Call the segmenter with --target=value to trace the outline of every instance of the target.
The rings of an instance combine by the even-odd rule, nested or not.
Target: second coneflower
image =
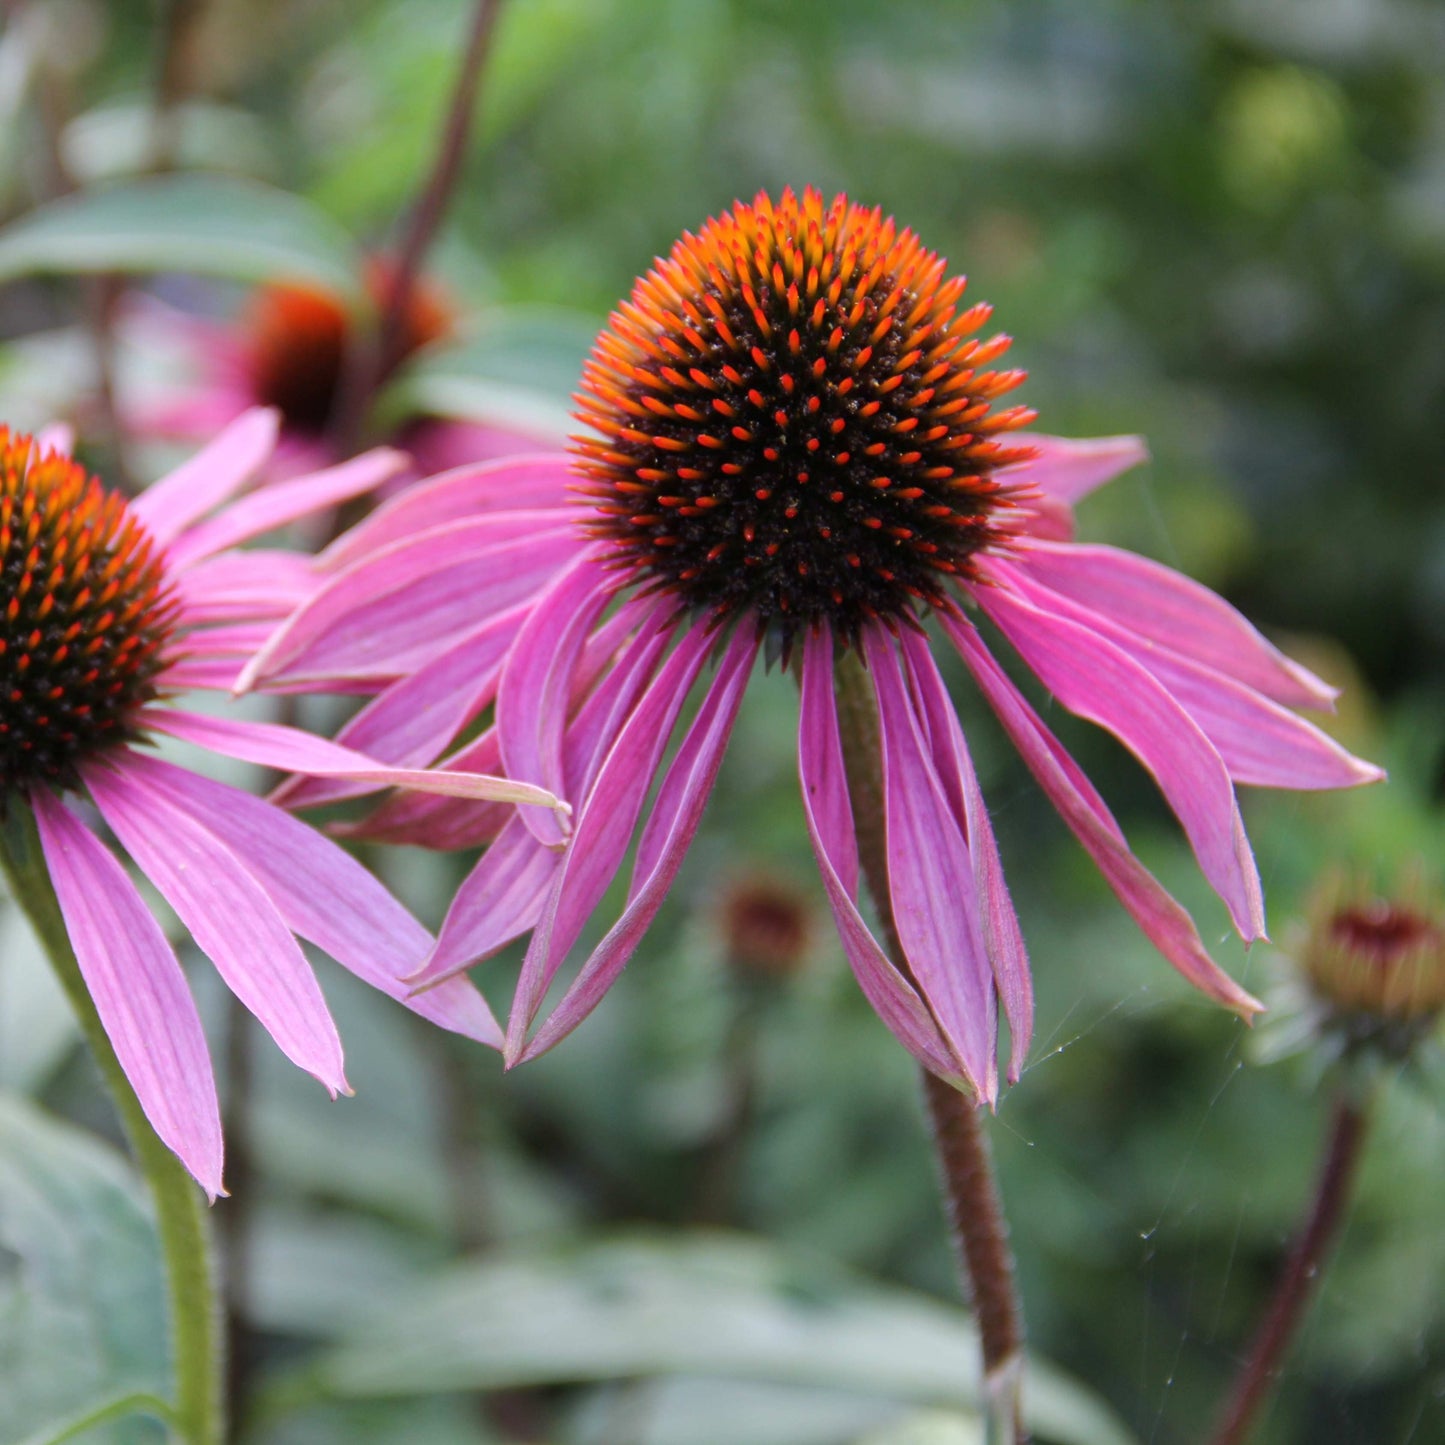
[[[1222,599],[1169,569],[1120,551],[1070,541],[1072,503],[1145,456],[1131,437],[1079,443],[1019,435],[1033,413],[995,406],[1023,377],[994,367],[1009,340],[977,336],[990,308],[962,305],[964,280],[882,213],[811,192],[741,205],[679,241],[612,317],[586,369],[579,414],[590,430],[572,458],[528,458],[438,479],[385,508],[331,554],[337,577],[276,639],[252,673],[389,684],[354,723],[350,742],[397,761],[428,762],[493,699],[497,722],[449,761],[546,785],[575,803],[575,832],[536,809],[507,818],[443,800],[409,799],[385,807],[372,823],[380,834],[447,845],[495,839],[457,898],[418,985],[436,984],[534,928],[508,1025],[508,1059],[532,1058],[576,1028],[624,967],[666,895],[699,823],[760,647],[797,663],[802,686],[799,764],[806,821],[839,932],[860,985],[886,1023],[924,1066],[983,1100],[996,1096],[998,1010],[1008,1019],[1015,1077],[1032,1030],[1028,960],[974,769],[921,619],[934,615],[1036,777],[1147,935],[1190,981],[1241,1014],[1258,1005],[1212,962],[1188,916],[1136,859],[1100,797],[986,649],[968,611],[987,615],[1062,705],[1111,731],[1150,769],[1244,939],[1263,934],[1261,895],[1233,784],[1332,789],[1380,776],[1287,708],[1329,704],[1330,689],[1276,650]],[[887,879],[902,957],[889,958],[858,908],[859,854],[835,693],[835,667],[850,652],[862,660],[878,717]],[[547,992],[620,866],[641,822],[627,906],[534,1034]],[[705,675],[705,695],[670,764],[663,759],[688,695]]]

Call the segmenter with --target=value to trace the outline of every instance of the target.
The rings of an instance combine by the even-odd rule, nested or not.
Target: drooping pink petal
[[[404,471],[410,463],[405,454],[390,448],[376,448],[341,464],[288,481],[278,482],[233,503],[218,515],[186,531],[168,548],[168,562],[178,570],[304,517],[365,494]]]
[[[968,845],[978,896],[982,903],[982,926],[997,989],[1011,1029],[1009,1082],[1017,1082],[1031,1037],[1033,1022],[1033,993],[1027,954],[1019,923],[1007,886],[992,825],[962,729],[924,634],[905,627],[900,634],[905,666],[939,777]]]
[[[136,754],[127,765],[147,785],[193,817],[201,817],[267,892],[288,928],[320,948],[367,983],[444,1028],[499,1048],[502,1033],[483,997],[465,980],[455,980],[414,999],[402,977],[425,958],[432,946],[432,937],[367,869],[338,846],[270,804],[241,791],[161,761]]]
[[[814,852],[841,941],[862,992],[888,1028],[927,1069],[957,1085],[968,1086],[962,1064],[953,1054],[917,993],[878,945],[857,907],[858,856],[834,697],[832,635],[819,629],[805,638],[800,710],[799,771],[804,812]]]
[[[376,787],[400,787],[453,796],[550,807],[562,806],[542,788],[497,777],[440,770],[392,768],[345,747],[285,725],[193,714],[169,707],[153,707],[145,711],[146,726],[229,757],[278,770],[367,782]]]
[[[169,545],[192,523],[209,513],[256,476],[272,454],[279,434],[280,416],[273,408],[255,408],[241,415],[208,445],[128,504],[159,544]]]
[[[997,1097],[996,1000],[992,968],[984,940],[973,865],[966,842],[932,762],[929,747],[911,705],[896,652],[886,631],[877,625],[864,631],[862,642],[877,698],[883,760],[883,782],[887,862],[894,924],[908,968],[925,1003],[963,1064],[975,1091],[987,1101]]]
[[[610,590],[600,566],[591,553],[585,553],[565,571],[531,609],[507,657],[498,692],[496,716],[504,770],[509,777],[535,783],[561,796],[565,788],[562,760],[563,742],[573,688],[573,673],[591,627],[609,600]],[[522,820],[542,844],[557,847],[565,840],[561,817],[532,809]]]
[[[138,773],[126,767],[91,764],[82,769],[83,778],[103,817],[125,849],[173,909],[236,996],[255,1015],[289,1059],[319,1079],[333,1093],[350,1092],[344,1076],[341,1043],[317,982],[297,943],[265,889],[221,840],[195,817],[143,783]]]
[[[506,1058],[518,1057],[547,988],[620,865],[649,787],[678,714],[713,640],[702,628],[692,628],[685,633],[631,713],[599,769],[595,784],[582,797],[572,838],[525,959],[507,1025]]]
[[[535,926],[541,914],[551,885],[561,864],[562,854],[542,844],[515,814],[464,880],[451,901],[435,950],[407,981],[413,988],[429,989],[484,960]]]
[[[1208,588],[1158,563],[1123,550],[1101,545],[1063,545],[1034,541],[1020,556],[1019,565],[1048,587],[1152,641],[1183,654],[1289,707],[1331,707],[1338,692],[1269,643],[1237,610]]]
[[[1014,595],[1006,586],[975,588],[975,597],[1031,668],[1066,708],[1113,733],[1151,772],[1183,827],[1205,876],[1224,901],[1239,932],[1246,941],[1265,936],[1261,888],[1229,774],[1217,751],[1184,709],[1148,671],[1108,640],[1066,618],[1049,614]]]
[[[524,613],[514,608],[376,696],[338,732],[334,741],[390,766],[425,767],[433,763],[457,734],[494,700],[502,661]],[[369,789],[343,780],[297,777],[275,790],[272,800],[293,808],[310,807],[352,796]],[[499,751],[487,768],[464,768],[460,771],[498,771]]]
[[[213,1201],[222,1192],[222,1132],[211,1062],[199,1016],[174,951],[117,859],[47,788],[38,788],[31,798],[48,869],[81,973],[119,1061],[157,1135],[177,1155]]]
[[[324,570],[338,571],[420,532],[494,512],[528,511],[560,507],[567,501],[571,462],[565,454],[540,453],[458,468],[413,485],[386,502],[331,545],[317,561]]]
[[[668,771],[641,835],[627,906],[529,1044],[516,1056],[516,1063],[542,1054],[570,1033],[592,1011],[625,966],[654,919],[686,855],[713,787],[747,684],[759,642],[751,628],[741,625],[728,645],[697,714]]]
[[[1009,586],[1041,610],[1064,616],[1108,638],[1148,670],[1184,707],[1216,748],[1235,782],[1260,786],[1303,789],[1334,789],[1379,781],[1384,771],[1355,757],[1313,725],[1244,684],[1167,647],[1140,639],[1137,633],[1041,584],[1028,568],[997,562],[989,570],[1006,579]]]
[[[247,682],[278,675],[315,680],[349,676],[392,679],[424,664],[444,648],[479,629],[492,615],[511,608],[547,581],[586,540],[571,526],[534,527],[521,514],[456,524],[421,535],[371,557],[332,579],[280,631],[247,672]]]
[[[210,558],[188,569],[174,580],[181,607],[181,621],[194,628],[233,619],[285,618],[318,590],[319,582],[306,558],[298,553],[257,549]],[[190,640],[193,647],[205,644],[203,635]]]
[[[939,619],[1033,776],[1096,863],[1107,882],[1145,934],[1191,984],[1247,1019],[1263,1006],[1218,967],[1204,947],[1190,917],[1131,853],[1121,829],[1092,785],[991,656],[975,629],[964,619],[944,613]]]

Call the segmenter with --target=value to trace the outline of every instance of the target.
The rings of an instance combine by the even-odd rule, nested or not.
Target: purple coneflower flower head
[[[1113,732],[1152,773],[1244,939],[1263,936],[1260,888],[1233,785],[1333,788],[1379,777],[1289,708],[1329,705],[1331,689],[1281,654],[1223,600],[1173,571],[1117,549],[1072,543],[1072,504],[1146,455],[1133,437],[1081,442],[1019,435],[1029,410],[995,406],[1023,377],[994,367],[1009,338],[979,338],[989,307],[961,307],[964,280],[882,213],[810,192],[741,205],[678,242],[610,319],[585,372],[571,488],[560,459],[528,458],[441,476],[379,511],[332,554],[337,577],[280,632],[251,675],[391,681],[353,724],[355,745],[414,764],[430,761],[476,711],[495,700],[495,726],[449,758],[448,767],[495,763],[574,802],[574,831],[535,809],[506,818],[435,797],[388,802],[370,822],[376,835],[448,846],[494,840],[455,900],[418,985],[435,984],[533,929],[508,1025],[507,1060],[529,1059],[562,1039],[596,1005],[651,923],[695,833],[760,648],[797,659],[801,680],[799,765],[806,822],[840,936],[859,983],[887,1025],[925,1066],[985,1101],[996,1096],[998,1011],[1009,1021],[1015,1078],[1031,1032],[1032,998],[1025,948],[968,748],[921,621],[932,613],[1037,779],[1146,934],[1194,985],[1247,1017],[1259,1004],[1213,963],[1187,913],[1137,861],[1104,802],[990,653],[971,616],[985,614],[1063,706]],[[834,689],[835,662],[851,649],[868,670],[879,723],[887,872],[903,958],[888,958],[858,906],[859,858]],[[551,986],[638,835],[626,907],[534,1033]],[[407,637],[379,643],[398,610],[399,578],[474,575],[489,589],[469,608],[454,587],[412,612]],[[703,697],[669,762],[667,744],[699,679]],[[414,707],[424,697],[435,725],[423,739]]]
[[[305,557],[237,544],[376,488],[405,464],[401,455],[385,450],[232,500],[269,459],[278,427],[274,412],[246,414],[209,446],[131,503],[104,488],[64,453],[0,426],[0,560],[6,599],[0,622],[0,808],[19,802],[31,808],[76,959],[123,1067],[157,1133],[213,1196],[221,1191],[222,1144],[213,1076],[200,1021],[174,951],[120,862],[94,830],[85,798],[286,1055],[336,1093],[347,1091],[340,1040],[297,937],[308,939],[359,976],[444,1027],[499,1045],[501,1033],[480,995],[466,984],[414,997],[398,979],[426,958],[433,940],[356,860],[280,808],[143,751],[145,742],[162,735],[263,766],[349,780],[358,788],[440,786],[473,797],[548,805],[550,793],[495,778],[416,774],[286,726],[189,712],[171,700],[180,691],[229,688],[245,658],[318,585]]]
[[[121,315],[121,338],[154,355],[174,377],[146,383],[127,399],[126,422],[137,435],[198,440],[210,437],[245,411],[259,405],[277,409],[283,428],[267,474],[274,478],[298,474],[337,460],[329,435],[361,329],[341,298],[314,285],[277,281],[256,288],[236,318],[222,321],[187,313],[145,295],[133,299]],[[458,453],[472,460],[534,450],[547,440],[525,430],[421,418],[392,439],[415,456],[419,475],[442,468]],[[439,288],[424,281],[415,287],[404,316],[393,371],[420,350],[454,336],[458,326],[452,303]],[[385,258],[372,258],[364,274],[369,304],[378,311],[386,307],[394,286],[394,266]]]

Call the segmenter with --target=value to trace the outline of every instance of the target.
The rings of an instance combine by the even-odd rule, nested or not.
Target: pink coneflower
[[[94,832],[85,798],[286,1055],[336,1093],[347,1090],[338,1035],[296,936],[308,939],[362,978],[447,1028],[496,1044],[501,1035],[480,994],[465,984],[412,999],[397,979],[425,959],[433,940],[353,858],[277,807],[142,751],[149,739],[163,735],[266,767],[350,779],[363,788],[438,785],[438,775],[417,776],[289,727],[183,711],[172,696],[191,689],[228,688],[241,664],[285,613],[316,589],[306,557],[238,544],[377,487],[405,463],[396,452],[374,451],[336,468],[230,500],[265,465],[276,439],[277,418],[265,411],[246,414],[208,447],[130,504],[104,488],[68,456],[0,426],[0,561],[7,595],[0,623],[0,809],[19,802],[31,809],[77,962],[122,1065],[154,1129],[212,1196],[221,1190],[222,1144],[214,1083],[201,1024],[174,951],[118,859]],[[466,777],[455,791],[477,797],[548,804],[551,795],[497,779]]]
[[[278,409],[283,428],[269,474],[282,477],[323,466],[336,459],[329,435],[361,329],[341,298],[315,285],[278,281],[256,288],[233,321],[219,321],[187,314],[145,296],[133,300],[120,327],[123,336],[166,358],[181,379],[155,384],[138,393],[126,408],[128,424],[137,435],[199,440],[213,435],[247,409],[260,405]],[[392,439],[414,454],[422,472],[439,469],[460,453],[473,460],[534,449],[546,440],[526,431],[423,418]],[[391,372],[425,347],[454,336],[458,327],[453,307],[438,287],[418,283],[407,306]],[[369,304],[381,312],[392,294],[394,268],[384,258],[373,258],[365,271]]]
[[[1070,542],[1073,503],[1146,455],[1132,437],[1080,442],[1017,435],[1033,413],[993,407],[1023,376],[992,368],[1009,338],[978,339],[988,306],[959,309],[965,282],[883,214],[811,192],[742,205],[677,243],[612,317],[586,369],[571,487],[560,459],[528,458],[434,480],[379,511],[332,554],[337,577],[277,635],[250,675],[393,681],[352,723],[350,739],[380,756],[427,762],[493,697],[497,723],[449,760],[451,767],[495,764],[573,800],[575,831],[536,809],[509,819],[439,799],[398,799],[371,820],[377,834],[449,846],[495,838],[457,897],[418,985],[436,984],[533,928],[507,1032],[507,1060],[529,1059],[558,1042],[595,1006],[652,922],[698,826],[759,648],[797,663],[801,682],[799,764],[807,825],[840,935],[861,987],[889,1027],[927,1068],[985,1100],[997,1094],[997,1009],[1008,1018],[1015,1078],[1030,1035],[1032,1006],[1027,956],[968,749],[921,620],[933,614],[1042,786],[1149,938],[1194,985],[1246,1016],[1259,1005],[1211,961],[1189,917],[1135,858],[1104,802],[991,655],[970,614],[985,614],[1063,706],[1113,732],[1150,769],[1244,939],[1263,935],[1260,889],[1233,784],[1330,789],[1380,777],[1287,707],[1329,705],[1331,690],[1281,654],[1218,596],[1166,568],[1118,550]],[[886,957],[857,905],[859,862],[834,693],[834,663],[851,650],[866,666],[880,723],[887,872],[903,958]],[[662,785],[640,831],[627,906],[534,1035],[546,994],[624,859],[656,777]],[[706,675],[702,701],[669,765],[663,757],[690,691]],[[439,589],[414,609],[403,586],[419,575]],[[475,601],[464,593],[474,574],[489,581]],[[295,802],[335,791],[301,784]]]

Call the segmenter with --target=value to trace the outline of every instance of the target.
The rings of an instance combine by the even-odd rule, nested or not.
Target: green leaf
[[[510,308],[490,311],[478,332],[458,346],[429,350],[397,380],[381,403],[385,415],[419,414],[514,428],[560,444],[570,428],[569,399],[579,384],[583,363],[597,335],[598,322],[583,314],[545,308]]]
[[[281,279],[319,285],[354,303],[361,300],[360,257],[349,235],[322,212],[292,194],[257,182],[210,174],[194,173],[140,180],[74,194],[30,212],[0,232],[0,283],[31,274],[184,271],[249,281]]]
[[[973,1324],[961,1311],[917,1293],[875,1285],[836,1267],[794,1257],[741,1235],[699,1234],[668,1240],[641,1237],[587,1244],[574,1250],[485,1260],[451,1268],[410,1297],[395,1299],[319,1365],[321,1388],[344,1399],[682,1375],[851,1392],[917,1405],[971,1409],[978,1400],[978,1339]],[[1125,1445],[1131,1436],[1107,1407],[1051,1366],[1033,1360],[1026,1387],[1026,1414],[1037,1436],[1065,1445]]]
[[[140,1409],[154,1413],[169,1379],[163,1279],[156,1231],[128,1167],[115,1151],[10,1096],[0,1095],[0,1402],[0,1445],[58,1440],[89,1422]],[[137,1434],[128,1427],[114,1438],[155,1439],[155,1433]]]
[[[61,1445],[103,1424],[122,1420],[129,1416],[144,1415],[166,1422],[173,1420],[173,1413],[168,1403],[157,1396],[144,1392],[126,1392],[100,1404],[84,1410],[62,1422],[54,1422],[31,1435],[23,1445]]]

